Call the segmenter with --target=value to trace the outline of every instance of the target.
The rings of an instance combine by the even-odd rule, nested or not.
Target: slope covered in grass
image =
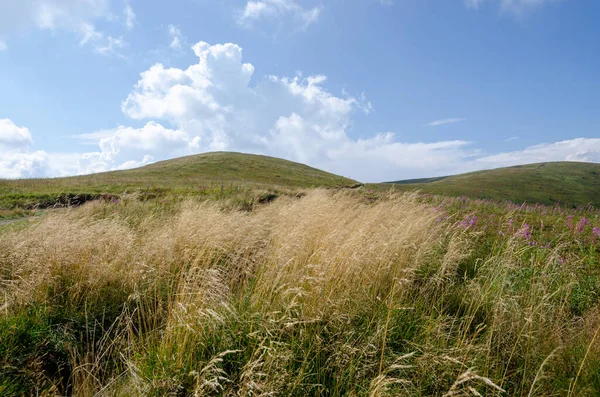
[[[300,198],[284,197],[250,211],[224,210],[221,202],[189,200],[170,203],[154,200],[95,201],[80,207],[52,211],[27,225],[0,230],[0,395],[145,396],[478,396],[594,396],[600,388],[600,303],[599,299],[600,217],[599,211],[493,205],[486,201],[391,195],[368,201],[359,192],[315,190]]]
[[[401,191],[418,190],[427,193],[455,196],[501,200],[508,200],[520,203],[524,202],[546,204],[553,204],[557,202],[574,205],[586,205],[590,203],[600,208],[600,164],[573,162],[550,162],[495,169],[445,177],[393,182],[396,188]]]
[[[71,202],[86,201],[103,193],[119,194],[126,191],[147,191],[174,192],[196,194],[212,194],[216,188],[220,191],[266,186],[272,189],[283,188],[334,187],[355,185],[355,181],[298,163],[272,157],[228,152],[214,152],[162,161],[135,169],[100,173],[88,175],[62,178],[44,179],[0,180],[0,211],[20,207],[44,207],[57,203],[62,204]]]

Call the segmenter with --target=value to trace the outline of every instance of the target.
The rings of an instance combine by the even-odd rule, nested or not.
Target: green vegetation
[[[219,199],[225,196],[236,196],[242,191],[258,190],[276,192],[299,188],[320,187],[340,187],[357,185],[355,181],[332,174],[301,164],[289,161],[265,156],[225,152],[217,152],[185,157],[159,162],[136,169],[62,178],[44,179],[0,180],[0,219],[31,214],[35,209],[69,205],[78,205],[89,200],[101,198],[113,198],[125,192],[140,192],[143,199],[176,195],[209,197]]]
[[[213,153],[154,164],[140,169],[61,179],[1,181],[0,216],[30,215],[36,208],[57,207],[20,222],[0,221],[0,396],[202,396],[394,396],[594,396],[600,388],[600,211],[591,206],[574,208],[467,198],[467,186],[475,197],[478,186],[489,186],[486,195],[540,203],[537,188],[555,186],[550,203],[563,194],[579,205],[597,185],[594,164],[556,163],[474,173],[417,184],[359,186],[355,182],[294,163],[266,157],[227,153]],[[452,186],[461,198],[397,191],[417,186]]]
[[[526,202],[552,205],[557,202],[572,205],[586,205],[590,203],[600,208],[600,164],[569,162],[555,162],[525,165],[470,173],[447,177],[393,182],[397,190],[402,191],[420,190],[425,193],[476,198],[502,200],[509,200],[520,203]],[[382,189],[387,189],[385,184]]]
[[[243,205],[245,196],[206,201],[192,195],[184,200],[146,199],[125,195],[119,201],[95,200],[81,206],[50,211],[28,223],[6,225],[0,233],[0,395],[146,396],[257,395],[304,396],[445,396],[478,395],[503,396],[593,396],[600,388],[600,266],[600,214],[599,210],[501,204],[491,201],[404,194],[382,194],[362,188],[353,190],[307,190],[306,195],[279,197],[273,201]]]

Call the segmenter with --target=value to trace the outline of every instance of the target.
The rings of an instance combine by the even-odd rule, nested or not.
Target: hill
[[[583,205],[592,204],[600,209],[600,164],[575,162],[551,162],[517,166],[474,172],[452,176],[391,182],[398,189],[403,191],[420,190],[426,193],[477,198],[501,200],[508,200],[520,203],[524,202],[546,204],[553,204],[557,202],[573,205]]]
[[[155,190],[186,193],[193,192],[203,192],[213,189],[235,189],[252,187],[285,188],[336,187],[356,185],[355,181],[302,164],[273,157],[229,152],[213,152],[168,160],[129,170],[115,171],[72,177],[42,179],[0,180],[0,209],[43,207],[66,201],[77,203],[106,193],[119,194],[126,191]]]

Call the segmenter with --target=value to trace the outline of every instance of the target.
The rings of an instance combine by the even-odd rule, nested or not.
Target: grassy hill
[[[252,187],[287,188],[334,187],[355,185],[355,181],[298,163],[266,156],[227,152],[215,152],[178,158],[159,162],[135,169],[100,173],[88,175],[62,178],[42,179],[0,180],[0,210],[6,210],[18,207],[29,208],[36,206],[44,207],[57,202],[85,200],[106,193],[119,194],[127,191],[156,190],[185,193],[200,193],[216,189],[235,189]]]
[[[418,190],[428,193],[456,196],[465,196],[475,198],[482,198],[546,204],[553,204],[557,202],[566,203],[574,205],[585,205],[591,203],[596,207],[600,207],[600,164],[575,162],[553,162],[533,164],[481,171],[446,177],[391,182],[401,191]]]

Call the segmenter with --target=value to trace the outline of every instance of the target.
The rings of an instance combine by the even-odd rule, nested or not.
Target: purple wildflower
[[[464,220],[460,222],[459,226],[463,228],[467,229],[475,225],[477,220],[477,217],[473,215],[469,216],[468,214],[467,216],[465,216]]]
[[[567,222],[566,223],[568,228],[571,229],[572,227],[572,222],[571,224],[573,217],[573,215],[569,215],[567,218]]]
[[[578,223],[576,229],[578,233],[580,233],[584,231],[585,227],[588,223],[587,219],[584,217],[582,217]]]
[[[600,228],[596,227],[593,228],[593,233],[594,237],[599,238],[600,238]]]
[[[527,224],[523,224],[521,228],[517,231],[516,235],[522,237],[526,240],[529,241],[531,238],[531,230],[529,225]]]

